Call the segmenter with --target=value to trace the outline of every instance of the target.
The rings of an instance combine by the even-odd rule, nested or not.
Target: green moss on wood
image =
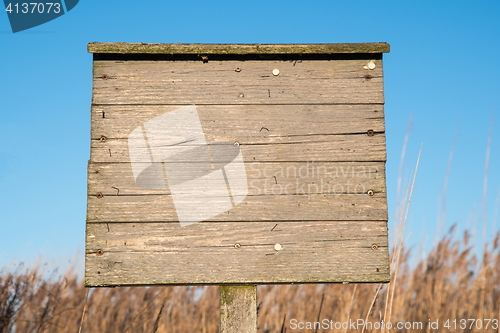
[[[390,46],[387,42],[373,43],[336,43],[314,44],[180,44],[125,43],[104,43],[94,42],[88,44],[88,52],[93,53],[143,54],[230,54],[240,55],[261,54],[331,54],[374,53],[388,53],[390,50]]]
[[[256,292],[256,285],[225,285],[227,286],[222,285],[220,288],[220,300],[221,304],[230,304],[237,298],[241,298],[244,294],[246,299],[251,294]]]

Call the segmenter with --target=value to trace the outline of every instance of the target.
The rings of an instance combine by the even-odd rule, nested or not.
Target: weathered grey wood
[[[388,220],[386,193],[378,193],[373,196],[366,194],[315,194],[315,188],[308,193],[307,187],[302,187],[302,195],[248,195],[243,202],[224,213],[211,218],[206,221],[279,221],[288,220],[303,221],[326,220]],[[177,222],[178,220],[172,197],[167,195],[151,195],[121,196],[112,195],[99,198],[92,196],[88,197],[87,222],[164,222]],[[198,205],[194,201],[191,208],[196,209]],[[185,208],[189,204],[184,203]]]
[[[93,77],[93,104],[274,104],[353,104],[384,103],[383,88],[383,72],[381,60],[372,60],[315,61],[290,62],[286,61],[225,61],[204,63],[200,61],[94,61]],[[371,61],[377,65],[372,71],[364,68]],[[279,69],[280,73],[276,76],[272,74],[273,69]]]
[[[250,144],[237,138],[228,142],[239,142],[245,163],[270,161],[275,162],[301,161],[318,162],[360,162],[369,161],[374,162],[386,160],[385,134],[379,133],[371,137],[365,134],[349,135],[317,135],[299,136],[285,143]],[[90,161],[95,162],[118,162],[129,163],[130,161],[127,139],[109,139],[104,142],[97,140],[92,140]]]
[[[384,42],[378,43],[339,43],[317,44],[182,44],[138,43],[104,43],[94,42],[88,44],[88,52],[93,53],[109,53],[132,54],[236,54],[240,55],[251,54],[324,54],[347,53],[386,53],[390,51],[390,45]]]
[[[89,286],[168,284],[281,283],[332,282],[381,282],[389,280],[387,228],[387,221],[366,221],[357,222],[347,221],[323,222],[319,221],[309,222],[202,222],[186,227],[170,223],[87,223],[85,283]],[[276,251],[275,244],[280,244],[283,249]]]
[[[322,162],[284,162],[280,163],[272,162],[260,163],[256,162],[247,164],[246,169],[249,195],[289,193],[289,195],[300,194],[297,188],[310,186],[312,190],[316,184],[320,192],[322,188],[324,193],[341,194],[360,194],[372,190],[376,193],[385,193],[385,162],[359,162],[355,163],[343,162],[336,163]],[[93,197],[98,193],[108,196],[139,195],[153,194],[164,195],[170,195],[169,189],[162,190],[146,189],[137,186],[134,179],[130,163],[88,163],[88,194]]]
[[[180,284],[250,284],[352,282],[387,282],[389,278],[389,259],[387,233],[387,200],[385,184],[386,143],[385,138],[382,52],[389,52],[389,44],[242,45],[90,43],[88,52],[101,53],[94,58],[90,161],[88,167],[88,187],[85,285],[93,286]],[[167,181],[165,190],[143,189],[136,185],[130,163],[127,136],[150,119],[192,103],[196,106],[205,139],[209,144],[225,142],[238,143],[246,170],[248,195],[227,211],[204,221],[181,227],[168,186],[175,185],[195,175],[195,154],[179,154],[174,161],[166,161],[162,168]],[[210,206],[188,196],[191,187],[181,187],[175,192],[183,210],[209,216]],[[154,172],[141,174],[141,184],[149,184],[161,177],[161,168],[154,168]],[[215,185],[202,189],[211,197],[206,201],[211,204],[228,195],[225,191],[208,193]],[[167,142],[160,131],[158,127],[153,136],[157,142]],[[307,175],[286,172],[307,169]],[[224,174],[229,196],[233,189]],[[151,149],[149,138],[145,137],[145,149]],[[177,179],[169,176],[181,169]],[[161,143],[166,152],[170,144]],[[183,222],[195,222],[191,216]],[[230,180],[241,180],[242,174]],[[237,332],[249,331],[236,327]]]
[[[204,129],[204,134],[207,142],[220,141],[233,142],[237,140],[249,143],[274,143],[296,141],[298,136],[305,136],[325,134],[331,135],[365,133],[369,130],[380,133],[385,131],[383,105],[287,105],[283,106],[271,105],[200,105],[196,107],[200,121]],[[141,125],[148,120],[181,107],[176,105],[97,105],[92,107],[91,139],[99,139],[103,136],[110,138],[127,138],[134,128]]]
[[[242,332],[249,333],[257,333],[257,289],[256,285],[249,285],[227,286],[220,286],[220,333],[238,333]]]

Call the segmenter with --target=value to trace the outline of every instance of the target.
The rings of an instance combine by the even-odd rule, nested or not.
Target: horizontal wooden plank
[[[93,74],[93,104],[313,104],[384,104],[382,60],[372,60],[298,61],[220,61],[204,63],[200,61],[94,61]],[[373,70],[365,69],[370,61],[376,66]],[[279,75],[273,75],[273,69],[279,69]]]
[[[347,53],[386,53],[390,51],[390,47],[388,43],[383,42],[377,43],[335,43],[313,44],[183,44],[179,43],[175,44],[149,43],[106,43],[94,42],[87,45],[88,53],[109,53],[132,54],[237,54],[241,55],[250,54],[324,54]]]
[[[257,162],[275,162],[302,161],[317,162],[321,161],[328,162],[382,161],[386,161],[386,143],[384,134],[376,134],[371,137],[365,134],[356,135],[317,135],[298,137],[293,141],[282,143],[256,144],[248,143],[237,138],[227,141],[232,142],[238,142],[242,152],[243,158],[246,163]],[[126,163],[130,162],[127,139],[109,139],[104,142],[92,139],[90,159],[93,162],[106,162],[110,163],[121,162]]]
[[[310,189],[320,193],[349,194],[361,194],[371,190],[377,193],[385,193],[385,162],[334,163],[324,162],[311,163],[307,162],[287,162],[279,163],[267,162],[263,163],[255,162],[246,165],[246,180],[248,184],[248,195],[277,195],[285,193],[289,195],[300,194],[300,188]],[[88,196],[95,196],[98,192],[106,196],[111,195],[119,196],[126,195],[145,195],[150,194],[167,195],[171,194],[169,189],[147,189],[137,186],[134,178],[131,163],[89,163],[88,170]]]
[[[387,221],[339,222],[285,222],[242,222],[216,223],[202,222],[182,228],[175,224],[161,223],[111,223],[87,224],[85,279],[86,286],[136,285],[170,284],[281,283],[360,282],[385,282],[389,280],[387,229]],[[282,250],[274,250],[277,243]]]
[[[218,141],[256,143],[267,143],[296,141],[296,136],[366,133],[369,129],[379,134],[385,131],[383,105],[374,105],[230,105],[201,105],[196,107],[205,137],[208,142]],[[92,107],[92,114],[91,139],[98,139],[104,136],[108,138],[127,138],[134,129],[147,121],[170,111],[180,108],[180,106],[162,105],[98,105]]]
[[[266,194],[248,196],[238,205],[221,214],[211,218],[206,221],[290,221],[345,220],[349,221],[374,220],[388,220],[386,193],[377,193],[372,196],[365,194],[328,194],[319,192],[316,187],[309,189],[305,186],[300,189],[300,195],[264,195]],[[87,222],[179,222],[171,195],[144,195],[122,196],[110,195],[99,198],[89,195],[87,205]],[[183,210],[192,205],[191,211],[199,209],[199,202],[183,202]]]

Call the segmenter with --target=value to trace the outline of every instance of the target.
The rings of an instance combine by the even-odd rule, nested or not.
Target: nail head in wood
[[[237,72],[241,72],[241,68],[240,67],[236,67],[235,70]]]
[[[97,251],[97,255],[101,256],[103,254],[103,250],[99,249]]]
[[[104,74],[103,76],[102,74],[102,79],[105,80],[109,79],[108,78],[108,75]]]
[[[100,139],[101,142],[104,142],[108,139],[104,136],[101,136]]]
[[[373,196],[374,195],[374,191],[372,190],[368,190],[367,194],[370,196]]]
[[[102,193],[100,192],[99,191],[96,195],[97,198],[99,199],[103,197]]]
[[[367,65],[362,68],[372,70],[376,68],[376,64],[372,61],[370,61]]]
[[[277,251],[283,250],[281,249],[283,248],[281,244],[277,243],[274,245],[274,249]]]
[[[238,243],[237,243],[233,246],[236,248],[240,248],[242,246]]]
[[[372,244],[371,249],[373,250],[377,250],[378,249],[378,245],[376,244]]]
[[[368,136],[374,136],[374,131],[372,130],[368,130],[367,133]]]
[[[279,69],[273,69],[272,73],[274,76],[278,76],[280,73]]]

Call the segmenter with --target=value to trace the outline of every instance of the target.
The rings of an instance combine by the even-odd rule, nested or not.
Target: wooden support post
[[[220,288],[220,333],[239,333],[243,332],[248,333],[257,333],[257,314],[256,285],[222,285]]]

